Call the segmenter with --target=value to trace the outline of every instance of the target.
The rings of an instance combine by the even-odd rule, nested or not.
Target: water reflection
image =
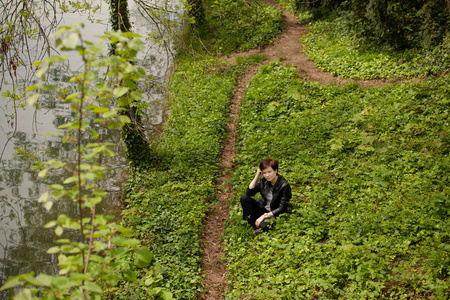
[[[46,254],[46,250],[54,245],[55,236],[53,230],[43,228],[44,224],[56,218],[58,214],[77,215],[77,208],[73,203],[63,200],[56,202],[48,213],[37,200],[41,194],[47,191],[46,183],[59,183],[67,174],[54,174],[45,181],[37,177],[36,172],[31,170],[34,162],[14,155],[17,149],[24,148],[37,154],[39,159],[49,159],[53,158],[66,161],[75,161],[76,154],[68,143],[63,144],[61,136],[51,136],[45,135],[59,133],[57,127],[68,122],[73,118],[70,104],[55,101],[55,97],[49,94],[40,99],[41,110],[14,108],[13,103],[5,98],[0,98],[0,151],[4,151],[0,164],[0,284],[4,283],[8,277],[28,272],[55,274],[58,268],[56,256]],[[172,59],[170,55],[172,44],[162,45],[147,38],[145,51],[140,54],[141,64],[148,74],[154,75],[153,79],[141,83],[144,90],[144,100],[150,104],[144,119],[146,131],[149,137],[163,122],[164,100],[163,89],[154,88],[163,83]],[[124,155],[119,131],[106,129],[106,139],[118,145],[112,149],[118,154],[104,162],[111,170],[101,188],[109,192],[108,198],[100,207],[105,213],[119,216],[122,209],[121,198],[121,185],[126,179],[127,162]],[[109,13],[105,2],[97,0],[102,6],[93,17],[97,22],[91,23],[86,20],[87,16],[81,16],[77,13],[64,15],[60,25],[77,23],[84,19],[85,27],[83,34],[83,39],[94,41],[96,36],[102,35],[108,28]],[[138,6],[131,2],[130,11],[134,30],[145,37],[156,29],[155,25],[148,22],[143,16],[144,14]],[[69,75],[65,69],[51,69],[50,80],[69,89],[70,85],[66,82]],[[175,22],[183,12],[181,1],[169,2],[171,13],[165,18]],[[70,72],[75,72],[82,66],[77,57],[70,57]],[[2,92],[13,89],[12,85],[3,84]],[[168,1],[152,1],[154,5],[163,5]],[[22,79],[20,86],[33,84]],[[6,298],[6,293],[1,293],[0,299]],[[67,231],[67,235],[73,234]]]

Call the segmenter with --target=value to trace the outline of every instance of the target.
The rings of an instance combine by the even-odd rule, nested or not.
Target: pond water
[[[29,272],[55,274],[58,269],[56,256],[47,254],[46,250],[54,245],[56,238],[53,231],[42,227],[59,214],[76,215],[78,210],[72,202],[57,201],[48,213],[37,200],[48,188],[32,169],[33,163],[15,154],[18,148],[25,148],[39,154],[41,158],[48,159],[72,160],[76,157],[72,148],[62,142],[62,137],[45,135],[58,132],[58,126],[67,122],[71,117],[71,110],[68,103],[55,103],[50,99],[40,99],[41,108],[38,112],[31,108],[18,108],[16,113],[12,102],[0,96],[0,282],[0,286],[11,276]],[[153,74],[154,78],[144,90],[144,100],[150,104],[144,117],[146,132],[149,137],[159,132],[164,116],[164,95],[161,89],[154,88],[164,82],[172,61],[173,45],[169,42],[169,47],[155,43],[148,39],[144,50],[140,55],[140,65],[145,69],[147,74]],[[118,216],[123,208],[121,186],[126,179],[127,161],[124,156],[124,150],[120,140],[120,130],[108,130],[105,139],[117,144],[113,149],[117,154],[105,162],[111,169],[102,187],[110,196],[100,205],[101,213]],[[109,29],[109,12],[106,2],[99,0],[92,1],[102,6],[92,17],[96,22],[90,22],[86,14],[68,13],[63,15],[60,25],[66,25],[83,22],[85,27],[82,33],[84,39],[92,41]],[[158,26],[148,21],[134,2],[130,0],[129,5],[131,19],[133,23],[133,31],[145,37],[154,32]],[[178,23],[183,12],[181,0],[162,1],[152,1],[152,5],[167,5],[171,12],[165,18]],[[51,75],[54,82],[64,86],[67,75],[63,70],[52,70]],[[79,66],[76,57],[71,57],[71,72],[75,72]],[[48,184],[61,183],[59,180],[65,176],[50,178]],[[11,85],[2,84],[2,92],[13,89]],[[6,299],[6,293],[0,293],[0,299]],[[17,70],[26,74],[29,70]],[[22,78],[22,85],[28,85]],[[7,115],[16,115],[12,119]]]

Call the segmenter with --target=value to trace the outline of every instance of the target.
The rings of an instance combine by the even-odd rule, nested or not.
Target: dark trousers
[[[265,213],[269,213],[269,211],[264,208],[260,207],[257,201],[250,196],[244,195],[240,200],[243,211],[243,220],[246,220],[249,224],[251,226],[255,229],[257,229],[255,223],[257,219]],[[268,231],[271,224],[267,221],[271,218],[266,218],[260,223],[259,227],[264,231]]]

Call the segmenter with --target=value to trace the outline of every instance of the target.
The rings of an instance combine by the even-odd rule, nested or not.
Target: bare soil
[[[221,175],[216,181],[216,191],[217,201],[212,204],[208,212],[203,237],[203,244],[202,267],[204,279],[203,285],[206,291],[200,298],[210,300],[224,299],[222,295],[227,288],[226,275],[226,264],[224,260],[223,243],[223,233],[226,222],[229,216],[228,202],[233,195],[231,183],[231,174],[234,168],[233,160],[236,154],[236,142],[237,126],[239,118],[239,107],[247,86],[251,79],[256,73],[260,66],[256,66],[249,69],[239,82],[232,98],[232,103],[228,126],[228,137],[223,146],[220,171]],[[323,84],[332,84],[341,85],[352,83],[363,86],[377,86],[396,83],[401,80],[363,80],[359,81],[337,78],[328,73],[321,70],[311,61],[307,57],[302,48],[301,37],[309,31],[308,27],[299,23],[292,13],[283,10],[284,18],[284,30],[281,36],[272,44],[242,53],[235,53],[225,58],[231,63],[235,63],[236,57],[241,56],[245,57],[256,54],[265,55],[268,59],[263,63],[268,63],[277,59],[281,59],[286,63],[296,67],[301,78]],[[280,8],[274,0],[261,0],[267,4]]]

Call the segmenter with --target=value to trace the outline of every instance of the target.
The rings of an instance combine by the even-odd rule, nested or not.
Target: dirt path
[[[247,86],[252,78],[257,72],[259,66],[248,69],[246,74],[242,77],[237,86],[232,99],[228,125],[228,136],[225,142],[221,159],[220,176],[216,181],[216,192],[217,202],[212,205],[207,215],[203,244],[204,250],[202,258],[202,266],[204,278],[203,285],[207,292],[200,298],[211,300],[223,299],[222,294],[225,290],[227,286],[225,277],[226,269],[224,258],[222,233],[223,234],[225,223],[229,216],[229,205],[228,201],[233,195],[231,180],[231,173],[234,167],[233,162],[236,153],[235,144],[236,146],[237,127],[239,116],[239,108]]]
[[[203,285],[206,291],[200,298],[210,300],[223,299],[222,294],[227,289],[226,276],[226,265],[224,260],[223,243],[222,235],[224,230],[225,223],[229,216],[228,200],[233,196],[231,181],[231,173],[233,169],[233,159],[236,154],[235,150],[237,127],[239,116],[239,107],[247,86],[260,67],[256,66],[247,71],[238,84],[235,93],[232,98],[232,103],[228,126],[228,137],[224,144],[224,148],[221,159],[220,176],[216,181],[216,192],[217,202],[212,204],[207,215],[203,240],[204,251],[202,257],[202,267],[204,278]],[[285,28],[281,36],[273,44],[243,53],[238,53],[231,55],[226,58],[230,63],[235,63],[236,57],[257,54],[264,55],[268,57],[264,64],[283,57],[283,62],[296,66],[300,75],[306,79],[324,84],[333,84],[342,85],[348,83],[355,83],[362,86],[376,86],[395,83],[399,81],[379,80],[373,80],[355,81],[338,78],[319,69],[313,62],[309,61],[302,48],[301,37],[308,32],[308,27],[298,24],[296,17],[283,9]],[[268,4],[280,8],[274,0],[261,0]]]

